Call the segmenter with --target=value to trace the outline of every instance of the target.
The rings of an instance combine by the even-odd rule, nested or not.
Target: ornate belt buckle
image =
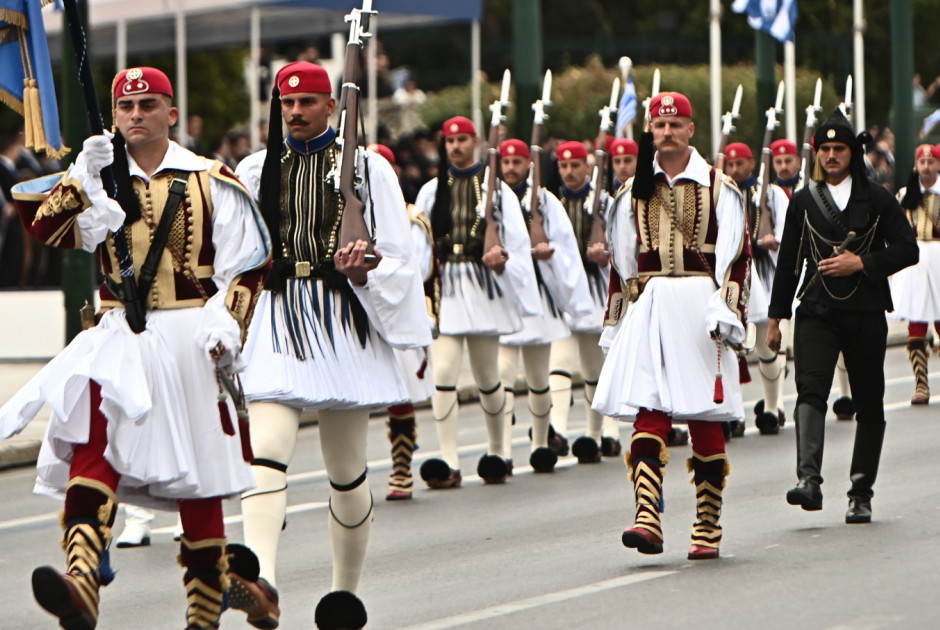
[[[311,272],[311,265],[309,261],[296,261],[295,264],[295,271],[294,276],[298,278],[306,278],[310,276]]]
[[[452,248],[453,254],[458,256],[463,255],[464,251],[464,245],[461,243],[455,243]]]

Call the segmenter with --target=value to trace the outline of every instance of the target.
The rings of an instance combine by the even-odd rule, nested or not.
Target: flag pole
[[[78,71],[78,78],[82,91],[89,125],[92,135],[103,135],[104,125],[93,81],[85,35],[76,0],[63,0],[63,3]],[[122,286],[120,299],[124,305],[128,324],[135,333],[141,333],[145,328],[145,318],[143,306],[138,298],[134,267],[124,229],[117,229],[112,235],[119,264]],[[113,199],[117,197],[117,184],[111,166],[101,170],[101,177],[104,189],[108,196]]]
[[[864,57],[864,39],[865,23],[863,14],[864,10],[862,0],[853,0],[853,45],[854,67],[853,73],[855,90],[854,100],[855,104],[855,114],[854,119],[856,133],[866,129],[865,88]]]

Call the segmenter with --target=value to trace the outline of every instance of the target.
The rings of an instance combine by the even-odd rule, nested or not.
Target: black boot
[[[809,405],[804,403],[797,406],[795,414],[796,419],[798,460],[797,473],[799,481],[796,487],[787,492],[787,502],[792,505],[799,505],[806,511],[822,510],[822,494],[820,486],[823,480],[820,473],[822,462],[825,428],[825,413]]]
[[[848,493],[849,501],[849,508],[846,514],[846,523],[869,523],[871,519],[871,499],[873,495],[872,487],[877,476],[886,424],[883,420],[879,422],[857,422],[852,462],[850,468],[850,477],[852,486]]]

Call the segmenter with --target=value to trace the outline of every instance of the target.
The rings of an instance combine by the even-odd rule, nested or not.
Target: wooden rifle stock
[[[607,250],[606,229],[606,221],[601,212],[601,201],[605,186],[605,175],[607,168],[607,153],[602,149],[606,146],[607,132],[603,128],[597,138],[597,148],[595,152],[595,164],[592,179],[593,194],[591,211],[593,216],[590,239],[590,244],[602,243]]]
[[[484,237],[484,254],[493,248],[502,246],[499,234],[499,225],[495,218],[496,187],[500,184],[496,174],[499,164],[499,150],[498,146],[499,130],[499,125],[491,125],[487,150],[488,156],[488,165],[486,175],[486,192],[484,202],[484,214],[486,222]]]
[[[765,132],[763,145],[761,155],[761,183],[759,193],[758,205],[759,209],[759,224],[757,233],[758,241],[765,236],[769,234],[774,234],[774,228],[771,215],[768,209],[768,200],[773,170],[772,161],[772,153],[770,146],[773,136],[773,130],[768,128]]]
[[[541,243],[547,243],[548,239],[544,229],[544,219],[539,202],[539,194],[541,183],[542,152],[540,141],[542,125],[536,122],[533,126],[530,151],[532,164],[530,194],[530,214],[531,220],[529,228],[530,241],[533,247]]]
[[[346,19],[351,22],[350,35],[345,54],[344,81],[341,91],[341,128],[342,146],[338,189],[344,200],[344,204],[339,233],[338,249],[362,239],[368,243],[367,254],[374,254],[373,241],[368,231],[364,217],[365,205],[356,192],[356,172],[358,147],[358,128],[360,97],[360,91],[356,82],[358,76],[360,52],[363,44],[362,39],[368,23],[370,0],[366,0],[364,11],[354,10]]]

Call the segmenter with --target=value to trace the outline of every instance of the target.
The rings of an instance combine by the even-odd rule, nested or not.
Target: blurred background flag
[[[798,14],[796,0],[733,0],[731,9],[737,13],[745,13],[752,28],[766,32],[782,43],[794,40],[794,29]]]
[[[616,130],[615,137],[620,138],[625,137],[625,128],[636,118],[637,108],[637,100],[635,86],[632,74],[630,74],[628,78],[622,95],[620,101],[617,114]]]
[[[0,100],[25,118],[26,147],[45,152],[50,157],[60,157],[69,150],[62,146],[57,105],[46,36],[41,11],[42,6],[49,3],[42,0],[0,0]]]
[[[937,109],[924,119],[921,131],[920,132],[920,137],[923,138],[929,135],[934,126],[940,121],[940,109]]]

